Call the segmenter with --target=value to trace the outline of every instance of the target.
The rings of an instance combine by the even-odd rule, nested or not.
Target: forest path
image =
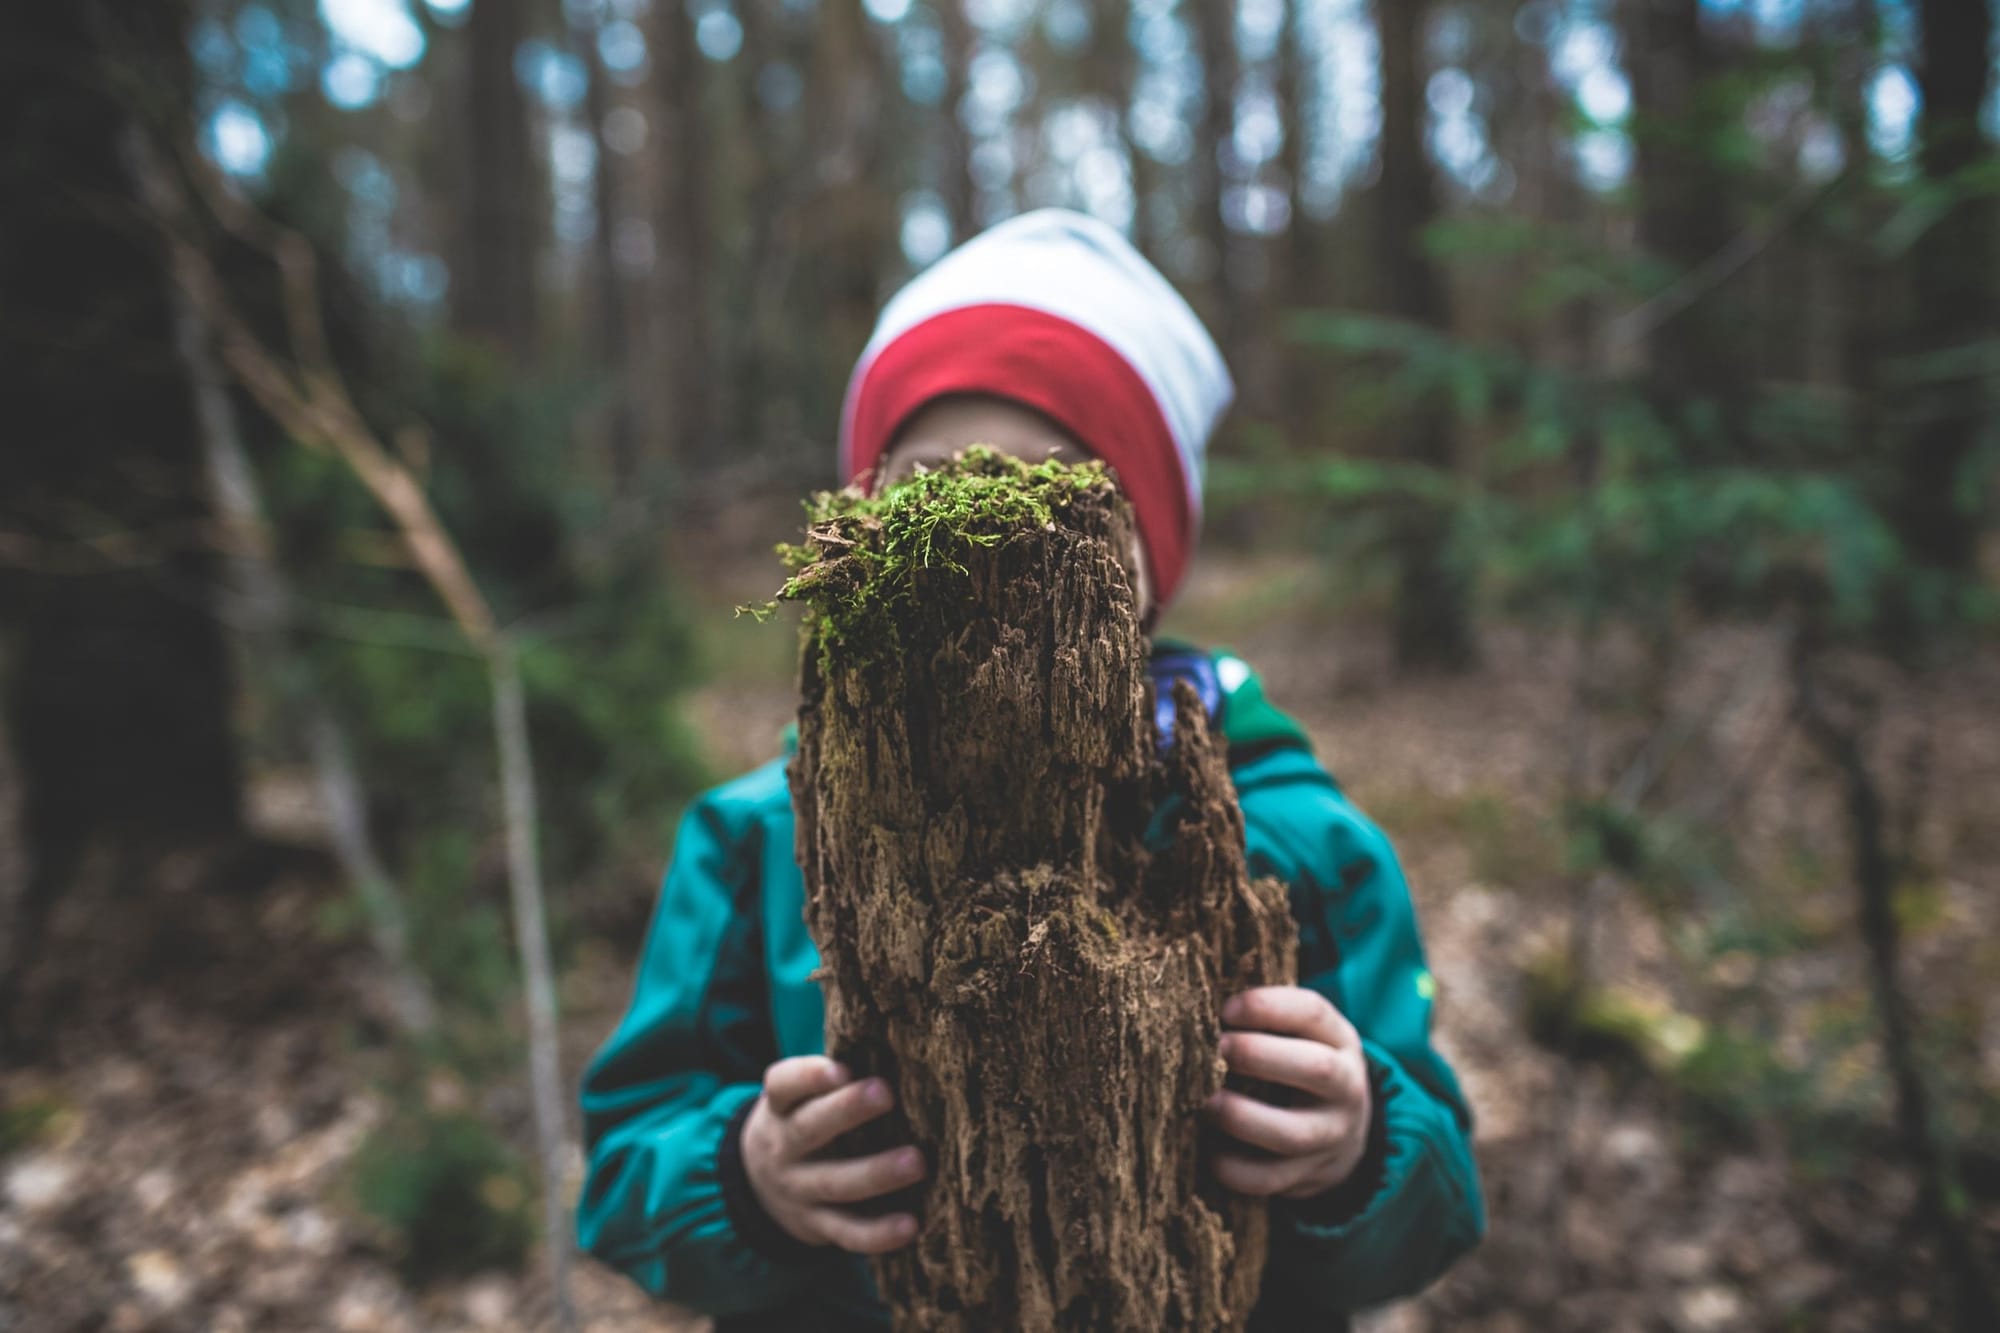
[[[1367,1320],[1374,1333],[1444,1330],[1714,1330],[1792,1326],[1834,1330],[1926,1325],[1926,1259],[1899,1223],[1909,1193],[1894,1165],[1848,1146],[1815,1169],[1812,1124],[1778,1115],[1754,1133],[1704,1116],[1695,1091],[1627,1064],[1570,1064],[1530,1037],[1530,980],[1563,956],[1569,888],[1556,819],[1570,728],[1570,650],[1560,638],[1515,625],[1494,631],[1480,672],[1454,681],[1398,679],[1368,618],[1340,609],[1316,567],[1298,558],[1208,555],[1168,629],[1239,650],[1312,734],[1330,769],[1393,836],[1415,889],[1439,991],[1439,1036],[1473,1099],[1493,1231],[1486,1246],[1425,1297]],[[387,1111],[368,1034],[369,971],[356,946],[331,944],[322,921],[340,892],[319,873],[288,871],[235,899],[199,892],[200,865],[133,867],[146,892],[119,894],[119,867],[105,865],[58,919],[78,972],[56,986],[70,1021],[36,1066],[0,1071],[0,1328],[47,1330],[335,1329],[355,1333],[545,1328],[534,1279],[500,1272],[411,1292],[345,1201],[352,1154]],[[1654,1037],[1707,1031],[1716,995],[1760,995],[1783,1070],[1836,1058],[1832,1079],[1863,1112],[1881,1108],[1835,808],[1809,760],[1787,749],[1735,800],[1735,819],[1781,868],[1755,894],[1780,897],[1809,944],[1767,966],[1743,950],[1691,946],[1674,915],[1627,887],[1602,894],[1590,963],[1632,1022]],[[1926,701],[1941,742],[1931,761],[1927,879],[1911,900],[1909,976],[1920,1007],[1987,1087],[2000,1086],[2000,1000],[1982,980],[2000,960],[1991,793],[2000,790],[2000,745],[1980,700],[1999,696],[2000,663],[1967,662]],[[730,616],[731,606],[768,596],[778,573],[763,541],[711,540],[687,585],[708,674],[688,706],[719,774],[768,759],[793,708],[791,631]],[[1666,785],[1678,797],[1743,767],[1782,699],[1741,685],[1773,638],[1755,628],[1713,631],[1688,650],[1682,697],[1694,712],[1722,700]],[[567,1059],[572,1077],[619,1015],[637,942],[586,941],[565,977]],[[578,1269],[578,1299],[590,1329],[679,1333],[697,1326],[588,1262]],[[527,1143],[524,1088],[435,1088]],[[1861,1035],[1828,1058],[1814,1042],[1840,1024]]]

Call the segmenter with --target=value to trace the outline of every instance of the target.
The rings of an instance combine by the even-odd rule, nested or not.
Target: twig
[[[1853,850],[1853,873],[1859,900],[1858,925],[1866,951],[1883,1052],[1895,1091],[1897,1132],[1918,1184],[1918,1214],[1927,1221],[1953,1286],[1958,1328],[1970,1333],[2000,1328],[2000,1308],[1975,1246],[1955,1179],[1956,1171],[1950,1144],[1936,1122],[1920,1062],[1916,1015],[1900,979],[1901,929],[1893,901],[1903,854],[1889,845],[1890,814],[1866,751],[1873,699],[1853,700],[1859,718],[1836,719],[1807,648],[1794,653],[1793,673],[1801,720],[1807,733],[1839,775],[1845,795]]]
[[[525,698],[519,674],[517,652],[510,637],[496,638],[492,653],[494,720],[502,778],[510,888],[517,941],[525,972],[534,1118],[541,1133],[544,1174],[543,1208],[559,1329],[575,1326],[568,1293],[570,1257],[564,1164],[567,1158],[560,1127],[564,1124],[559,1056],[559,1018],[537,846],[537,807]]]
[[[1801,183],[1769,218],[1740,232],[1706,260],[1680,277],[1671,287],[1608,322],[1605,339],[1614,353],[1629,350],[1732,277],[1832,192],[1847,178],[1845,172],[1821,184]]]

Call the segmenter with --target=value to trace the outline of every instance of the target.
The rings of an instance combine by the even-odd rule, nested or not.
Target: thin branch
[[[2000,1307],[1971,1234],[1962,1199],[1952,1145],[1937,1121],[1921,1064],[1917,1015],[1901,979],[1901,925],[1896,913],[1895,892],[1908,849],[1890,846],[1891,815],[1867,752],[1876,700],[1863,694],[1851,697],[1837,715],[1820,672],[1806,649],[1794,654],[1793,674],[1800,717],[1807,733],[1839,776],[1847,808],[1861,941],[1865,947],[1884,1060],[1894,1089],[1898,1135],[1918,1185],[1918,1215],[1927,1222],[1953,1287],[1958,1327],[1968,1333],[2000,1327]]]
[[[291,639],[293,595],[277,563],[256,480],[231,401],[209,347],[208,332],[183,287],[171,287],[174,345],[190,381],[212,503],[222,524],[238,603],[253,650],[265,657],[283,710],[303,737],[327,816],[334,852],[362,904],[376,954],[388,971],[391,1010],[405,1034],[424,1038],[437,1030],[437,1006],[411,954],[407,913],[401,893],[378,852],[368,824],[366,802],[346,734],[322,695],[310,685]],[[145,150],[135,133],[127,141],[135,161]]]
[[[536,841],[537,810],[525,699],[514,643],[503,635],[495,641],[492,654],[494,721],[503,787],[509,877],[518,946],[523,963],[530,1037],[531,1086],[544,1175],[543,1208],[559,1329],[574,1328],[575,1316],[570,1306],[568,1280],[570,1252],[563,1166],[566,1160],[559,1050],[559,1016]]]
[[[172,275],[194,311],[215,334],[224,363],[260,406],[299,442],[326,448],[338,455],[393,520],[418,567],[490,672],[502,782],[512,904],[529,1017],[530,1075],[556,1326],[565,1333],[577,1326],[568,1288],[570,1246],[565,1195],[566,1130],[560,1075],[560,1030],[535,837],[534,777],[528,745],[526,710],[515,647],[497,628],[494,615],[415,477],[368,427],[330,358],[318,309],[316,259],[304,238],[261,219],[250,223],[224,205],[218,216],[233,216],[243,235],[258,237],[277,258],[283,276],[295,367],[269,349],[233,307],[195,228],[185,192],[142,139],[132,154],[142,193],[168,249]]]
[[[1803,183],[1796,187],[1769,218],[1738,233],[1704,262],[1682,275],[1672,286],[1609,322],[1605,339],[1614,353],[1629,350],[1734,276],[1839,187],[1848,178],[1844,172],[1821,184]]]

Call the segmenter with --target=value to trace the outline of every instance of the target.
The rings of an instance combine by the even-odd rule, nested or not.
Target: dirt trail
[[[1886,1155],[1845,1151],[1816,1172],[1793,1161],[1813,1147],[1803,1125],[1774,1114],[1755,1132],[1704,1128],[1695,1099],[1654,1079],[1565,1063],[1529,1039],[1526,976],[1561,943],[1565,885],[1553,825],[1569,700],[1564,648],[1532,630],[1498,628],[1480,674],[1444,684],[1395,680],[1375,632],[1325,609],[1307,564],[1207,556],[1170,629],[1239,649],[1311,731],[1334,773],[1394,836],[1417,895],[1440,995],[1440,1039],[1469,1085],[1492,1218],[1489,1243],[1426,1297],[1367,1321],[1382,1332],[1932,1327],[1930,1261],[1901,1224],[1909,1193]],[[327,945],[314,921],[336,889],[293,877],[242,900],[206,901],[192,891],[199,867],[148,866],[156,915],[138,920],[103,866],[58,921],[79,961],[59,1000],[71,1017],[46,1063],[0,1072],[0,1102],[51,1109],[29,1144],[0,1159],[0,1330],[514,1330],[544,1326],[532,1281],[500,1273],[411,1293],[343,1206],[338,1185],[361,1131],[383,1112],[356,1025],[371,1003],[360,958]],[[1861,1037],[1832,1071],[1862,1108],[1881,1105],[1849,931],[1843,852],[1824,785],[1807,757],[1785,751],[1736,804],[1747,835],[1795,850],[1800,866],[1756,891],[1789,894],[1810,945],[1756,971],[1727,951],[1694,967],[1635,891],[1610,893],[1598,917],[1596,969],[1657,1013],[1681,1014],[1695,999],[1688,980],[1768,1006],[1784,1059],[1811,1057],[1814,1023],[1858,1025]],[[2000,696],[2000,662],[1966,662],[1926,700],[1940,738],[1923,817],[1926,878],[1912,890],[1909,977],[1957,1077],[2000,1088],[2000,895],[1991,793],[2000,790],[2000,736],[1983,701]],[[729,619],[728,607],[770,594],[775,571],[763,543],[744,540],[698,581],[712,676],[690,705],[718,770],[734,771],[769,757],[795,705],[791,632]],[[586,943],[566,980],[568,1063],[575,1069],[618,1016],[637,941]],[[588,1263],[577,1281],[590,1328],[661,1333],[697,1327]],[[1690,698],[1722,697],[1768,640],[1747,629],[1709,635],[1691,656]],[[1729,769],[1759,734],[1762,704],[1750,698],[1692,778]],[[464,1095],[526,1146],[525,1091],[504,1086]],[[1979,1212],[1989,1253],[2000,1247],[1990,1195]]]

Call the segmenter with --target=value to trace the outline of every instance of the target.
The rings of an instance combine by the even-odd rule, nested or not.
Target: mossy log
[[[1200,1168],[1198,1108],[1223,1084],[1217,1009],[1237,989],[1292,979],[1295,937],[1283,886],[1247,876],[1242,823],[1221,747],[1192,692],[1180,686],[1174,744],[1157,744],[1143,638],[1123,555],[1133,549],[1131,514],[1100,466],[1032,465],[980,451],[873,498],[822,496],[784,595],[807,603],[799,748],[792,775],[809,926],[823,958],[828,1050],[856,1070],[890,1080],[906,1126],[871,1126],[866,1147],[908,1130],[933,1166],[919,1200],[923,1225],[913,1247],[874,1262],[878,1286],[903,1330],[1229,1330],[1245,1325],[1264,1269],[1267,1218],[1261,1205],[1222,1193]]]

